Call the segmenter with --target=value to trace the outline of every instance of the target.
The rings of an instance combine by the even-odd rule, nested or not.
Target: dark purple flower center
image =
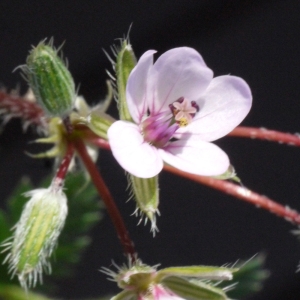
[[[142,130],[145,140],[158,148],[164,147],[172,138],[174,134],[179,127],[184,127],[191,123],[192,120],[196,114],[199,110],[198,104],[194,101],[190,101],[183,97],[181,97],[177,100],[169,105],[170,111],[166,111],[155,115],[151,115],[142,122]]]

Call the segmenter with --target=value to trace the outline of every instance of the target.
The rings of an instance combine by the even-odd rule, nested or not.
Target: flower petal
[[[157,51],[153,50],[149,50],[142,55],[134,69],[131,72],[128,79],[126,89],[126,98],[129,111],[133,119],[136,123],[140,123],[143,116],[147,110],[147,104],[146,97],[148,85],[147,82],[147,78],[150,67],[153,65],[153,54]]]
[[[163,162],[158,153],[158,150],[154,147],[145,142],[137,125],[124,121],[117,121],[111,125],[107,133],[112,152],[115,158],[124,169],[135,176],[143,178],[148,178],[153,177],[161,171],[163,166]]]
[[[152,292],[153,294],[153,299],[156,300],[184,300],[184,298],[179,297],[179,296],[167,289],[160,285],[155,285],[153,288]]]
[[[226,153],[217,146],[211,143],[199,140],[191,139],[183,139],[170,143],[165,149],[159,149],[159,152],[163,160],[167,163],[183,171],[188,172],[194,174],[206,176],[214,176],[222,174],[227,170],[230,164],[229,159]]]
[[[186,47],[182,47],[169,50],[160,56],[150,70],[148,76],[151,88],[147,97],[148,98],[150,111],[155,114],[163,110],[168,109],[168,105],[175,101],[182,96],[191,100],[195,100],[199,98],[206,89],[213,76],[213,72],[207,67],[200,54],[194,49]]]
[[[227,76],[220,76],[213,79],[207,89],[206,93],[197,101],[200,108],[199,112],[195,117],[192,123],[186,127],[186,131],[194,135],[198,135],[199,139],[207,141],[213,141],[222,137],[233,130],[238,125],[239,125],[248,113],[251,107],[252,101],[252,97],[250,89],[247,83],[242,79],[238,77],[226,75]],[[185,130],[179,130],[178,132]]]

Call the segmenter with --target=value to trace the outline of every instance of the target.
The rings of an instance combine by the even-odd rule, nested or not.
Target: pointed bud
[[[186,299],[191,300],[229,300],[224,291],[216,286],[223,280],[228,280],[232,279],[232,273],[238,269],[223,268],[204,266],[194,266],[172,267],[157,271],[157,266],[150,267],[144,264],[138,259],[133,263],[130,261],[128,266],[117,267],[117,273],[106,268],[102,268],[102,272],[110,276],[118,285],[123,291],[111,299],[116,300],[126,300],[130,299],[147,300],[160,300],[164,299],[175,300],[182,300]],[[219,282],[214,284],[213,280]]]
[[[126,87],[128,78],[130,73],[136,64],[136,58],[133,51],[131,46],[126,39],[121,43],[121,47],[117,53],[115,68],[116,74],[118,93],[118,101],[119,115],[121,120],[133,121],[132,119],[127,106],[126,97]]]
[[[17,275],[19,279],[21,286],[26,289],[28,287],[35,286],[38,280],[42,281],[42,270],[51,271],[49,259],[57,243],[57,240],[64,225],[67,214],[67,198],[60,188],[50,186],[48,189],[37,189],[26,193],[25,196],[31,197],[24,207],[20,220],[16,224],[12,242],[6,245],[10,252],[7,256],[5,262],[7,261],[9,265],[9,270],[12,274],[12,276]]]
[[[158,213],[159,197],[158,176],[150,178],[140,178],[133,175],[129,174],[128,179],[132,188],[132,193],[136,202],[137,206],[136,214],[140,214],[142,219],[145,215],[145,223],[149,219],[151,223],[151,230],[154,235],[157,230],[156,223],[156,213]],[[115,67],[117,86],[119,116],[121,120],[133,121],[127,106],[126,95],[126,86],[129,75],[135,66],[136,64],[136,58],[132,49],[132,48],[127,39],[124,39],[121,44],[121,48],[117,52]]]
[[[174,293],[180,297],[184,299],[195,300],[230,300],[226,295],[226,293],[221,289],[212,285],[213,284],[208,284],[202,281],[195,282],[191,282],[186,279],[179,277],[169,277],[162,281],[163,285]]]
[[[156,224],[156,214],[160,212],[158,211],[159,199],[158,176],[150,178],[140,178],[129,174],[128,178],[130,182],[132,189],[132,193],[133,193],[137,208],[135,212],[137,215],[141,215],[141,222],[145,215],[145,224],[148,219],[151,223],[151,231],[155,236],[155,232],[158,231]]]
[[[51,42],[47,46],[43,40],[32,50],[27,58],[26,65],[21,68],[23,70],[28,80],[28,82],[38,102],[42,107],[47,115],[63,117],[69,114],[73,108],[76,95],[74,82],[72,77],[66,66],[62,60],[58,55],[56,50],[52,47]]]

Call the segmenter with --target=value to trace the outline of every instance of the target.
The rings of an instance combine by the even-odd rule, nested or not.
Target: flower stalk
[[[62,188],[63,186],[64,180],[68,171],[69,166],[74,154],[74,147],[72,143],[68,143],[65,155],[62,161],[61,162],[59,167],[54,178],[53,177],[52,185],[54,188],[58,190]]]
[[[174,174],[205,185],[218,190],[222,192],[233,196],[239,199],[243,200],[252,204],[257,207],[262,208],[281,217],[290,222],[297,225],[300,225],[300,215],[297,211],[293,210],[287,206],[284,206],[278,203],[271,199],[254,192],[246,188],[230,182],[209,177],[197,175],[185,172],[165,164],[164,169],[165,170]]]
[[[242,200],[264,209],[273,213],[296,225],[300,225],[300,215],[297,211],[290,208],[282,205],[271,199],[261,195],[246,188],[230,182],[210,177],[197,175],[182,171],[173,167],[168,165],[164,165],[164,170],[174,174],[213,188]],[[106,150],[110,150],[109,143],[103,139],[100,138],[96,139],[91,139],[91,142],[101,148]],[[292,136],[294,135],[277,132],[283,135]]]
[[[79,139],[73,142],[76,150],[83,162],[90,175],[92,180],[102,199],[105,205],[116,230],[119,238],[124,250],[125,254],[129,256],[133,262],[136,258],[136,252],[134,248],[134,245],[130,237],[123,220],[121,215],[115,203],[111,194],[97,168],[87,152],[86,148],[83,142]]]
[[[238,137],[242,137],[254,139],[259,139],[281,143],[287,144],[293,146],[300,146],[300,135],[296,133],[296,134],[283,133],[283,132],[273,130],[269,130],[265,128],[260,128],[250,127],[238,126],[240,127],[236,127],[233,131],[228,134],[228,136]]]
[[[8,93],[3,90],[0,90],[0,116],[3,117],[3,123],[6,124],[10,119],[15,118],[20,118],[23,123],[24,130],[26,130],[30,125],[34,125],[41,129],[45,129],[47,125],[45,120],[44,113],[42,109],[34,100],[30,94],[23,96],[19,96],[16,92],[12,93]]]

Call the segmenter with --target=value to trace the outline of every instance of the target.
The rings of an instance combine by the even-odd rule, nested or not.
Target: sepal
[[[156,224],[156,214],[159,214],[158,208],[159,202],[159,193],[158,180],[158,176],[150,178],[140,178],[129,174],[128,179],[130,182],[132,189],[132,195],[136,203],[137,208],[135,212],[136,214],[141,216],[140,223],[145,216],[145,224],[148,219],[151,223],[151,231],[154,235],[157,230],[158,230]]]
[[[118,105],[120,119],[123,120],[132,121],[132,118],[129,112],[126,100],[126,87],[128,78],[130,73],[135,66],[137,62],[136,58],[133,51],[132,47],[126,39],[121,42],[121,46],[117,53],[115,67],[117,85],[117,89]]]
[[[162,279],[170,276],[174,276],[191,277],[199,279],[218,280],[231,280],[233,277],[232,273],[237,271],[238,269],[220,267],[202,266],[184,266],[180,267],[173,267],[162,269],[157,272],[157,277]]]
[[[173,276],[165,279],[162,282],[165,286],[180,297],[185,299],[192,300],[229,300],[224,291],[223,290],[203,282],[199,282],[196,284],[192,283],[185,279],[178,277]]]

